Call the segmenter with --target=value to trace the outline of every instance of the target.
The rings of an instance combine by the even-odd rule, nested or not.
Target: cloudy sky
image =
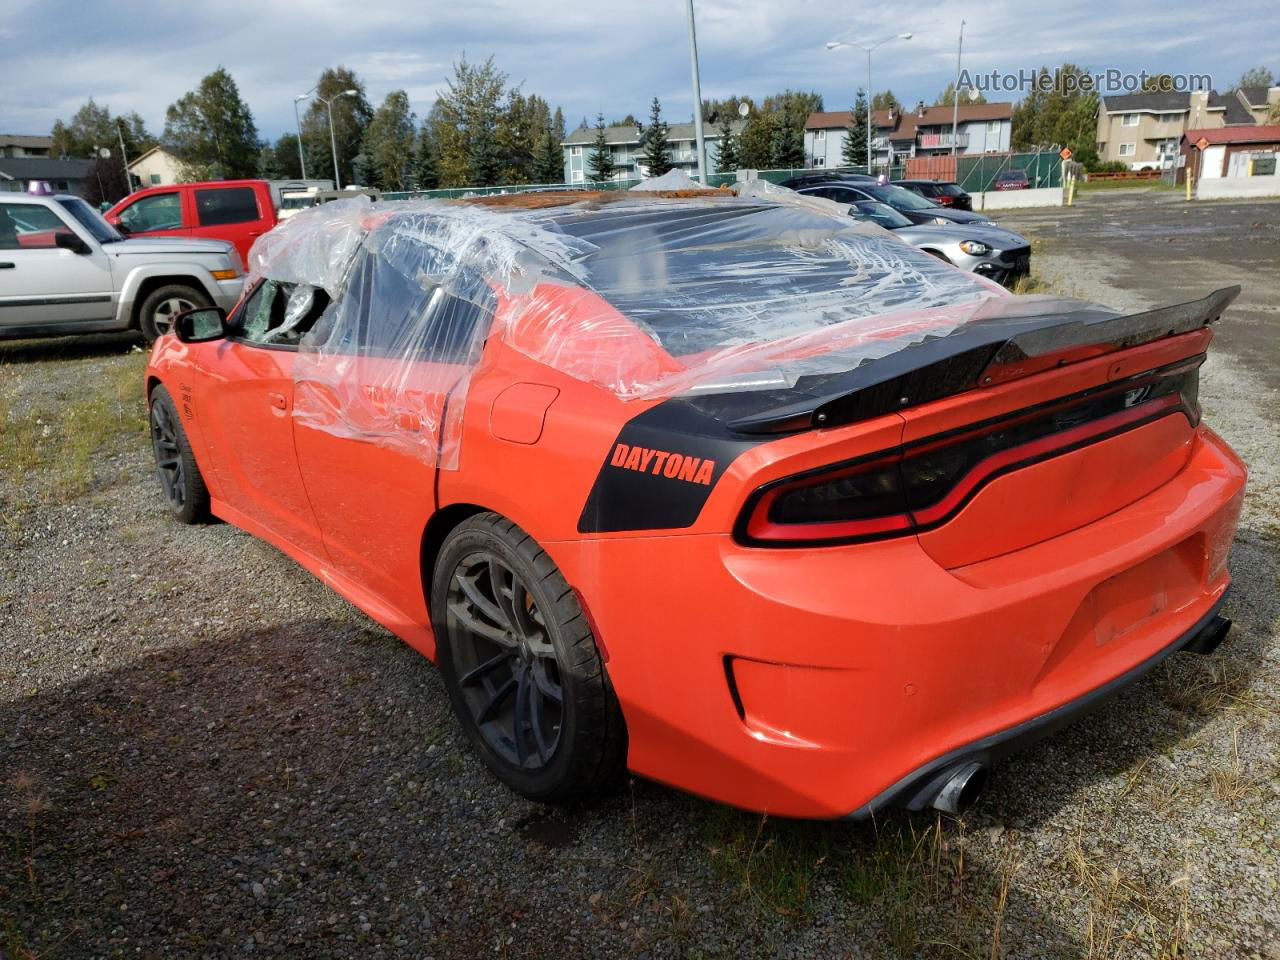
[[[56,118],[67,118],[90,95],[116,112],[137,110],[155,133],[163,128],[164,108],[220,63],[232,72],[264,136],[273,138],[293,127],[292,96],[310,88],[322,67],[342,63],[358,71],[375,105],[390,89],[406,89],[418,114],[425,114],[455,59],[492,56],[513,81],[563,107],[571,128],[584,116],[643,114],[652,95],[660,96],[669,120],[687,120],[692,112],[684,0],[564,2],[539,0],[3,0],[0,26],[0,132],[46,133]],[[965,17],[965,65],[975,71],[1015,71],[1071,61],[1098,72],[1109,68],[1210,74],[1219,89],[1229,87],[1246,67],[1264,65],[1280,76],[1280,16],[1275,0],[1127,2],[1092,0],[1047,4],[994,0],[971,3],[832,3],[825,0],[696,0],[703,96],[760,95],[787,87],[818,90],[830,109],[847,109],[856,87],[866,84],[866,56],[855,50],[826,51],[823,43],[837,36],[868,42],[909,30],[914,39],[889,43],[874,54],[873,89],[892,88],[904,103],[931,99],[954,77],[957,30]]]

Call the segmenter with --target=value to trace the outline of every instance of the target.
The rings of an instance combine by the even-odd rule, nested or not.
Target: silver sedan
[[[964,270],[973,272],[1009,286],[1019,277],[1030,272],[1030,245],[1026,239],[1016,233],[994,225],[928,225],[916,224],[890,206],[877,201],[859,201],[849,205],[849,212],[854,218],[874,223],[891,231],[902,240]]]

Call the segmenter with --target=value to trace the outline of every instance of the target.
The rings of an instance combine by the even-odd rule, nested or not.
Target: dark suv
[[[939,205],[967,211],[972,211],[971,197],[956,184],[952,182],[916,179],[893,180],[895,185],[911,191]]]

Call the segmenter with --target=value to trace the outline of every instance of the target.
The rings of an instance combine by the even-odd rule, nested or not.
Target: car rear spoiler
[[[754,411],[727,421],[728,429],[741,434],[775,434],[846,424],[932,401],[978,387],[1028,376],[1043,370],[1187,332],[1216,321],[1242,289],[1237,285],[1219,289],[1202,299],[1124,316],[1088,303],[1034,316],[1000,316],[975,320],[948,336],[926,339],[885,358],[867,362],[846,373],[807,385],[802,377],[790,401]]]

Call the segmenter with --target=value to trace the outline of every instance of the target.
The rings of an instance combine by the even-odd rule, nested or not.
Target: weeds
[[[711,810],[704,828],[714,866],[742,899],[758,911],[804,921],[817,901],[837,895],[881,920],[888,954],[906,957],[925,947],[929,956],[945,954],[977,958],[987,955],[992,943],[999,944],[1012,878],[1019,865],[1006,849],[993,870],[974,871],[965,822],[937,816],[931,825],[914,816],[895,814],[870,829],[802,822],[773,821],[724,809]]]
[[[36,502],[64,503],[93,490],[100,479],[95,472],[94,455],[123,435],[139,435],[146,430],[146,414],[141,385],[144,355],[131,355],[90,383],[80,385],[75,398],[59,410],[33,409],[16,415],[12,396],[0,393],[0,470],[9,480],[10,501],[0,507],[5,522],[13,526],[22,510]]]

